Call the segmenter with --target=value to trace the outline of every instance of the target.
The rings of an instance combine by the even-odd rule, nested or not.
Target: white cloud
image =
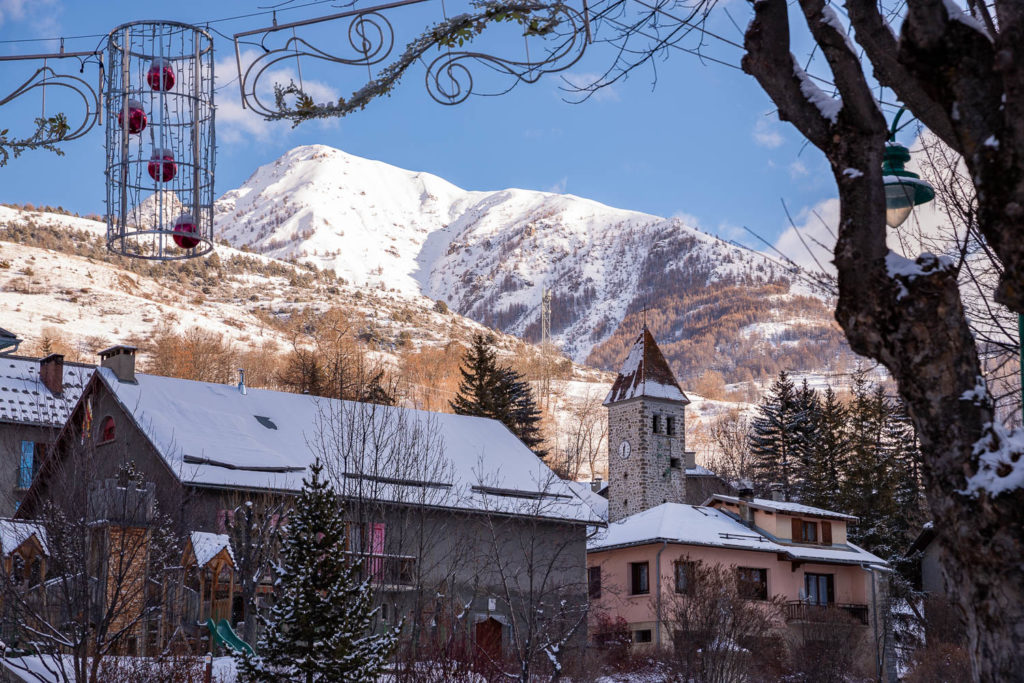
[[[562,88],[569,90],[569,95],[584,96],[586,92],[573,92],[582,91],[601,81],[602,75],[595,73],[579,73],[567,72],[561,74]],[[599,102],[617,102],[621,99],[619,93],[612,84],[595,90],[589,99]]]
[[[798,159],[792,162],[788,167],[791,178],[795,179],[801,177],[808,175],[809,171],[803,162]]]
[[[753,132],[753,137],[756,143],[760,146],[772,149],[780,147],[784,142],[784,138],[779,131],[776,123],[768,119],[766,115],[762,115],[756,121]]]
[[[812,272],[823,271],[831,275],[835,274],[832,257],[839,220],[839,198],[829,198],[809,208],[802,209],[794,218],[795,226],[791,225],[779,236],[774,246],[779,252],[798,265]]]
[[[245,141],[265,141],[288,134],[292,128],[288,121],[267,121],[251,109],[242,107],[237,82],[238,70],[234,54],[216,62],[215,67],[217,86],[230,84],[221,91],[217,100],[217,134],[220,142],[235,144]],[[263,104],[273,106],[273,84],[300,80],[291,68],[274,68],[265,72],[260,79],[257,94]],[[318,103],[337,101],[339,94],[334,88],[320,81],[304,79],[302,83],[304,91]],[[254,50],[248,50],[241,53],[242,73],[259,54]],[[326,119],[321,122],[321,127],[335,127],[339,125],[337,119]]]
[[[57,18],[61,11],[60,3],[56,0],[0,0],[0,27],[6,23],[28,21],[37,34],[43,34],[57,31],[59,26]]]
[[[550,187],[545,191],[558,194],[564,194],[566,190],[568,177],[562,177],[559,181]]]
[[[683,211],[677,211],[670,216],[681,221],[687,226],[693,228],[700,228],[700,221],[697,216]]]

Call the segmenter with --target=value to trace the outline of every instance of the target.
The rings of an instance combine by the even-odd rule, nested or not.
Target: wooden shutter
[[[832,545],[832,534],[831,523],[824,520],[821,524],[821,542],[825,545]]]
[[[792,533],[792,542],[799,542],[801,539],[802,526],[801,525],[801,520],[797,518],[791,518],[792,527],[791,525]]]

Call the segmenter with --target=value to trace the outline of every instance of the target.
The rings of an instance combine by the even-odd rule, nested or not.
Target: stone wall
[[[641,397],[609,405],[609,521],[614,521],[667,502],[685,503],[685,403]],[[629,458],[621,457],[623,445],[627,440],[629,444]],[[659,432],[654,433],[654,418],[659,415]],[[673,423],[672,435],[667,430],[669,417]]]

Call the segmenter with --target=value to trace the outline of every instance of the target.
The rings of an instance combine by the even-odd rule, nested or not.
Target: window
[[[661,433],[661,415],[653,415],[652,420],[652,432],[656,434]]]
[[[670,436],[675,435],[675,417],[670,416],[666,418],[666,433]]]
[[[817,523],[813,522],[803,521],[801,523],[801,541],[808,543],[817,543]]]
[[[681,459],[674,457],[670,459],[670,468],[675,469],[681,469]]]
[[[590,599],[599,599],[601,596],[601,568],[597,566],[588,568],[588,593]]]
[[[110,416],[106,416],[101,425],[100,438],[99,443],[106,443],[114,440],[116,435],[116,427],[114,419]]]
[[[652,643],[652,631],[649,629],[644,629],[642,630],[638,630],[633,632],[633,639],[635,643]]]
[[[807,602],[811,605],[820,605],[824,606],[834,604],[834,575],[830,574],[815,574],[807,573],[805,576],[805,584],[804,588]]]
[[[766,600],[768,596],[767,585],[767,570],[763,568],[759,568],[737,567],[737,589],[740,596],[747,599]]]
[[[630,563],[631,587],[630,592],[632,595],[649,594],[649,562],[639,562],[637,563]]]
[[[18,474],[17,487],[21,489],[28,489],[31,485],[33,474],[35,456],[35,443],[31,441],[21,441],[21,454]]]
[[[677,561],[674,566],[675,582],[675,593],[681,594],[691,595],[694,588],[695,570],[696,566],[694,562],[688,561]]]

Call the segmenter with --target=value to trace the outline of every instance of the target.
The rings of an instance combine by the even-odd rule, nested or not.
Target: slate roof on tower
[[[613,403],[643,396],[678,401],[689,403],[688,399],[679,386],[665,358],[649,330],[645,327],[634,343],[609,393],[603,402],[606,406]]]

